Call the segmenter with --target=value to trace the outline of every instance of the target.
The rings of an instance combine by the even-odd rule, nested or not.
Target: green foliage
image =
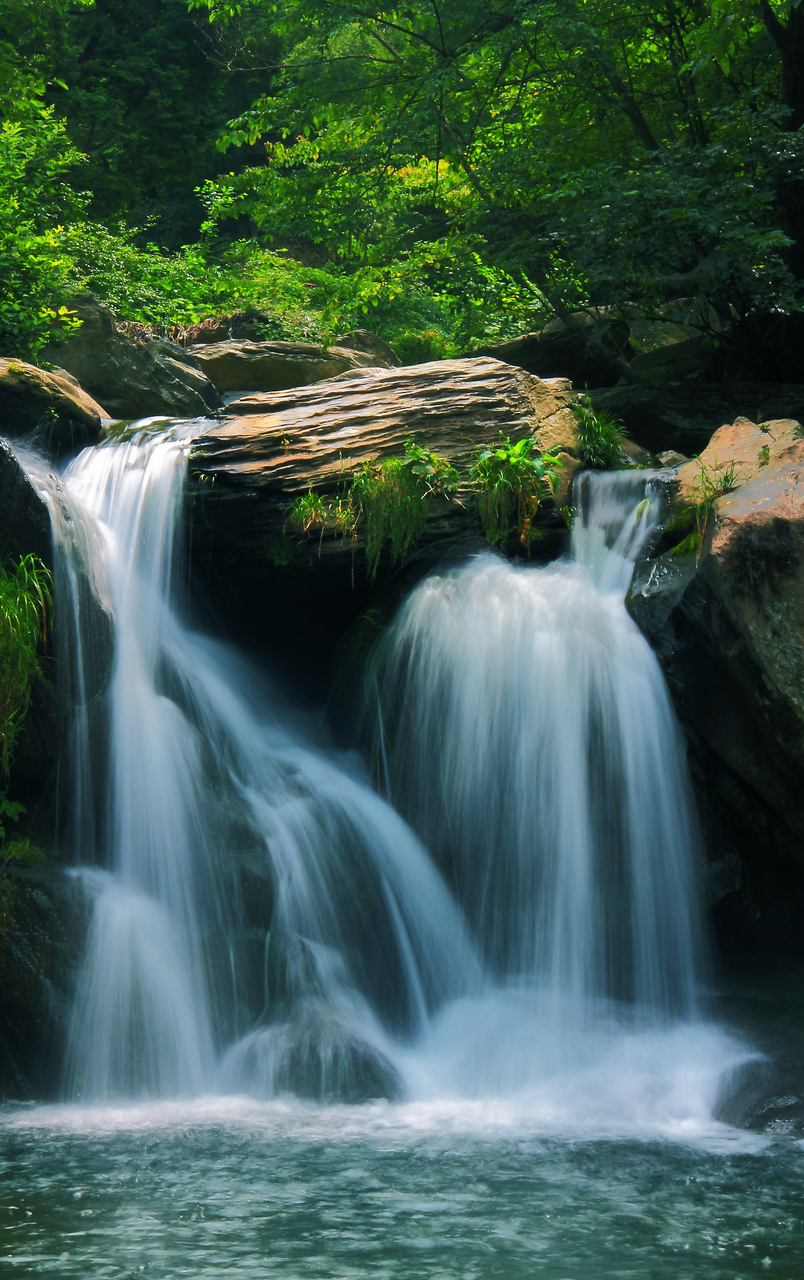
[[[308,492],[295,499],[288,509],[286,521],[287,527],[301,534],[305,534],[314,526],[324,527],[329,519],[331,505],[322,495],[318,494],[311,488]]]
[[[622,424],[610,413],[605,410],[595,411],[587,397],[582,397],[572,406],[576,417],[576,427],[580,457],[587,466],[597,469],[610,469],[623,463],[622,444],[625,434]]]
[[[29,707],[33,679],[41,676],[39,648],[46,636],[52,605],[52,580],[49,571],[35,556],[30,554],[23,557],[15,567],[8,563],[0,568],[0,772],[7,777],[17,736]]]
[[[70,326],[61,306],[74,288],[87,285],[124,318],[169,326],[241,308],[267,312],[265,337],[328,340],[365,323],[411,360],[440,359],[530,329],[577,306],[639,307],[658,318],[678,320],[739,351],[739,321],[804,308],[804,87],[794,62],[804,38],[804,8],[787,0],[673,0],[672,5],[596,0],[413,0],[398,10],[324,0],[5,0],[0,6],[0,117],[8,128],[0,174],[0,351],[32,355]]]
[[[338,536],[363,534],[365,538],[369,577],[374,580],[382,551],[388,545],[393,562],[403,559],[426,526],[429,497],[454,494],[459,484],[458,472],[447,460],[417,445],[412,438],[407,438],[403,458],[375,459],[364,461],[354,475],[346,494],[335,497],[321,495],[312,489],[296,498],[287,511],[285,529],[301,536],[317,528],[322,539],[327,528],[333,528]]]
[[[22,862],[32,866],[48,861],[44,852],[27,837],[16,837],[10,840],[4,823],[16,823],[22,815],[27,813],[25,806],[20,803],[9,800],[5,790],[0,795],[0,861],[7,863],[13,861]]]
[[[780,68],[802,22],[796,4],[753,6],[750,1],[645,5],[634,0],[540,5],[510,0],[415,0],[398,11],[321,0],[289,0],[273,9],[285,52],[271,91],[229,126],[220,146],[253,148],[258,162],[207,187],[212,220],[247,214],[262,235],[318,246],[360,274],[386,269],[439,245],[441,293],[460,316],[452,331],[459,344],[491,324],[493,316],[533,328],[539,315],[580,305],[639,302],[653,309],[675,304],[685,320],[728,341],[732,320],[772,306],[801,307],[801,289],[791,270],[788,250],[801,200],[788,189],[801,169],[797,76]],[[216,20],[229,21],[241,8],[221,0],[191,0]],[[459,276],[469,281],[471,298],[461,291]],[[466,245],[480,260],[469,264]],[[435,294],[440,284],[424,274]]]
[[[4,847],[7,840],[7,830],[3,824],[7,822],[16,823],[21,815],[27,812],[25,806],[20,803],[9,800],[6,792],[2,791],[0,795],[0,848]]]
[[[459,484],[459,474],[456,468],[447,460],[417,445],[411,436],[405,441],[405,454],[402,464],[416,480],[423,491],[423,497],[455,494]]]
[[[63,181],[64,174],[81,158],[50,111],[31,110],[20,118],[0,122],[0,353],[33,358],[45,343],[66,336],[75,326],[69,314],[59,300],[70,290],[74,277],[70,246],[71,233],[65,225],[80,213],[81,202]]]
[[[197,238],[204,211],[193,190],[219,166],[213,141],[231,115],[270,85],[270,65],[277,53],[277,39],[271,32],[270,14],[257,12],[228,31],[213,28],[188,14],[185,0],[105,0],[73,10],[50,48],[56,82],[47,94],[66,121],[71,139],[88,158],[80,183],[93,192],[89,212],[92,219],[140,221],[149,218],[149,238],[175,247]]]
[[[558,486],[557,469],[563,465],[557,457],[537,454],[534,438],[525,438],[514,444],[501,433],[501,444],[494,449],[480,449],[471,470],[470,479],[477,491],[477,508],[486,537],[492,545],[504,545],[514,530],[518,532],[520,544],[529,549],[537,533],[532,523],[546,489],[551,494]]]
[[[369,575],[372,581],[376,574],[382,550],[388,543],[393,562],[403,559],[425,528],[427,515],[425,500],[427,493],[421,481],[402,460],[392,458],[379,462],[375,460],[364,462],[355,476],[350,491],[356,514],[356,526],[360,527],[365,539]]]

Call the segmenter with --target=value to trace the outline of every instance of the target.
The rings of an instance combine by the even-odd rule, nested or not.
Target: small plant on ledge
[[[588,466],[595,469],[612,469],[623,465],[622,442],[628,437],[622,425],[612,414],[605,410],[595,411],[587,396],[581,396],[572,407],[576,418],[576,426],[579,453],[582,461]]]
[[[703,550],[704,538],[710,515],[718,498],[735,490],[741,484],[737,474],[737,464],[734,459],[720,469],[718,459],[714,458],[711,465],[704,462],[699,456],[695,456],[700,469],[693,488],[697,494],[696,509],[696,519],[698,542],[697,560],[700,561]]]
[[[536,536],[533,520],[547,488],[548,496],[556,491],[559,481],[557,471],[563,464],[556,456],[538,454],[534,438],[525,438],[514,444],[501,433],[501,443],[494,449],[480,449],[470,473],[470,480],[477,493],[477,509],[487,539],[493,545],[504,545],[514,530],[518,532],[520,542],[528,551]]]
[[[417,445],[412,438],[407,438],[404,458],[372,459],[363,462],[356,472],[346,493],[338,498],[329,498],[311,489],[296,499],[288,509],[285,530],[304,536],[314,529],[320,530],[319,549],[326,529],[331,526],[342,537],[350,533],[355,540],[360,531],[365,535],[369,577],[374,580],[383,548],[388,544],[394,563],[404,558],[425,528],[430,497],[453,494],[458,486],[458,473],[447,460]]]

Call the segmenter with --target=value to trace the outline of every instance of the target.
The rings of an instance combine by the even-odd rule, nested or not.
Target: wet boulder
[[[710,377],[714,381],[722,365],[722,351],[706,336],[696,335],[679,342],[665,344],[652,350],[638,353],[630,362],[628,367],[629,373],[648,383],[679,382],[694,379],[705,380]]]
[[[58,1096],[60,1071],[66,1049],[71,994],[74,988],[80,945],[87,928],[87,913],[78,881],[38,851],[24,860],[15,858],[0,863],[0,1049],[0,1097],[4,1101],[41,1101]]]
[[[17,558],[32,552],[48,565],[52,566],[52,549],[50,520],[47,505],[32,483],[18,460],[11,443],[0,436],[0,547],[3,553]]]
[[[341,1103],[355,1105],[379,1098],[395,1101],[403,1096],[404,1086],[400,1074],[385,1054],[320,1001],[311,999],[294,1008],[292,1018],[251,1032],[228,1053],[221,1068],[225,1087],[265,1100],[287,1094],[325,1104]]]
[[[192,355],[176,343],[144,335],[130,335],[119,331],[112,312],[89,295],[81,295],[69,305],[82,322],[75,335],[65,343],[43,352],[45,358],[58,364],[104,405],[108,416],[115,419],[133,419],[146,416],[202,417],[222,404],[219,395]]]
[[[191,347],[187,349],[219,392],[240,391],[278,391],[312,384],[365,367],[386,368],[390,363],[382,351],[334,346],[328,349],[314,344],[282,341],[269,342],[230,339]]]
[[[701,455],[709,481],[725,476],[735,489],[712,499],[701,554],[664,553],[634,585],[631,610],[656,647],[691,743],[691,760],[713,860],[721,865],[723,891],[716,912],[723,940],[728,946],[760,945],[804,954],[800,921],[804,906],[804,441],[799,423],[783,420],[758,425],[742,418],[718,431]],[[701,464],[693,460],[677,472],[680,510],[694,511],[703,496]]]
[[[29,445],[53,458],[63,458],[98,440],[102,431],[102,420],[107,411],[81,388],[73,378],[62,370],[49,372],[21,360],[0,358],[0,433],[7,438],[17,439],[23,437]]]

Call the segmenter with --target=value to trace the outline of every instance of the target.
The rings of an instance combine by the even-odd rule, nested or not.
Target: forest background
[[[721,343],[763,341],[772,317],[804,315],[804,4],[782,0],[420,0],[394,7],[323,0],[0,0],[0,353],[29,358],[71,331],[70,297],[87,287],[122,318],[169,329],[238,309],[259,310],[264,337],[324,341],[361,324],[387,338],[406,362],[451,355],[540,326],[550,317],[589,307],[680,320]]]

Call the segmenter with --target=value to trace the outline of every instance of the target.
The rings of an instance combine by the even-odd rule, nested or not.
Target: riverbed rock
[[[0,431],[4,437],[16,439],[24,437],[29,445],[53,458],[64,458],[99,440],[102,430],[102,420],[107,412],[69,376],[61,370],[49,372],[21,360],[0,358]]]
[[[596,411],[606,410],[622,423],[632,438],[653,454],[671,450],[689,457],[700,452],[718,428],[742,416],[756,423],[782,419],[804,420],[804,387],[790,384],[678,382],[620,386],[590,391],[589,396]]]
[[[2,554],[17,558],[32,552],[52,568],[52,550],[50,521],[47,507],[17,459],[12,443],[0,436],[0,547]]]
[[[731,880],[717,910],[723,940],[730,946],[756,945],[804,954],[804,936],[800,923],[804,909],[804,445],[798,424],[787,420],[757,425],[743,418],[717,432],[701,457],[721,472],[733,461],[739,487],[714,501],[700,560],[663,555],[633,588],[631,610],[656,647],[691,743],[692,763],[705,823],[715,835],[716,856],[731,860]],[[696,502],[700,464],[692,462],[679,469],[680,501]]]
[[[194,357],[176,343],[157,338],[129,335],[119,332],[112,312],[89,295],[81,295],[69,305],[83,324],[68,342],[44,351],[43,358],[59,365],[68,372],[93,396],[103,403],[107,416],[116,419],[131,419],[158,415],[190,418],[204,416],[222,404],[220,397]]]
[[[4,1102],[43,1101],[57,1097],[66,1049],[71,994],[74,989],[78,959],[88,922],[87,912],[78,881],[53,862],[43,858],[31,866],[19,861],[0,862],[0,1098]]]
[[[541,378],[568,377],[578,388],[614,386],[621,378],[624,366],[633,353],[630,346],[628,322],[603,308],[552,319],[538,332],[522,335],[509,341],[482,346],[473,355],[486,356],[510,363]]]
[[[714,346],[713,341],[702,335],[696,335],[679,342],[662,345],[652,350],[638,353],[629,363],[629,373],[650,384],[712,378],[716,378],[722,364],[722,349]]]
[[[231,340],[189,347],[188,351],[219,392],[240,391],[277,391],[313,384],[364,367],[388,368],[390,363],[381,352],[354,348],[341,348],[337,346],[327,349],[315,344],[279,341],[267,342],[229,339]]]
[[[579,465],[571,453],[575,440],[574,392],[566,380],[541,381],[512,366],[488,358],[439,362],[388,370],[368,368],[297,391],[248,395],[229,405],[228,415],[198,438],[191,465],[189,518],[194,579],[199,592],[213,599],[218,616],[228,618],[236,635],[264,651],[266,647],[317,693],[325,694],[330,678],[330,662],[339,637],[369,605],[373,588],[367,577],[364,543],[327,526],[301,538],[284,536],[288,505],[311,488],[336,498],[346,490],[357,467],[368,459],[402,455],[409,435],[430,450],[466,467],[476,446],[498,443],[500,432],[515,440],[535,431],[540,448],[563,451],[568,473]],[[432,500],[426,530],[405,565],[393,567],[384,556],[378,577],[379,589],[392,577],[398,589],[441,559],[462,556],[486,546],[476,516],[460,494]],[[541,538],[532,554],[549,558],[563,547],[567,527],[553,502],[544,502],[539,512]]]
[[[379,336],[365,329],[359,329],[350,331],[336,338],[334,346],[340,349],[353,350],[374,355],[388,367],[400,367],[403,362],[389,344]]]

